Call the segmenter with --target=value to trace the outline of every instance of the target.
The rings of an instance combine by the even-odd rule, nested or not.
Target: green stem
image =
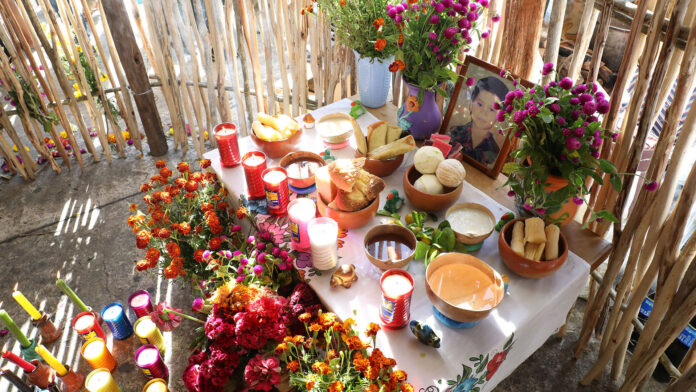
[[[188,319],[192,321],[199,322],[197,323],[206,324],[204,323],[206,322],[201,320],[185,314],[169,309],[164,309],[163,312],[166,316],[168,313],[172,313]]]

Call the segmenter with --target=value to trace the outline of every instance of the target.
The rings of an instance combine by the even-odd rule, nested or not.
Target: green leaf
[[[607,160],[603,159],[599,159],[599,165],[601,170],[606,173],[615,173],[616,171],[616,166],[611,162]]]
[[[426,255],[430,247],[427,243],[421,241],[417,241],[416,249],[414,253],[414,259],[419,260],[425,258]]]
[[[437,244],[439,244],[447,252],[453,251],[456,241],[454,231],[449,227],[447,227],[439,231],[439,235],[437,240]]]
[[[478,357],[471,357],[470,356],[469,361],[477,361],[478,359]]]
[[[487,354],[485,358],[481,363],[477,369],[476,372],[478,373],[482,372],[484,368],[485,368],[488,363],[489,359],[489,354]]]
[[[505,163],[502,169],[503,174],[508,174],[508,175],[521,169],[523,167],[519,164],[514,162],[507,162],[509,163]]]
[[[445,220],[444,220],[438,225],[437,230],[441,230],[445,228],[450,228],[451,226],[449,221]]]
[[[472,370],[470,367],[463,365],[462,364],[463,368],[462,378],[463,380],[468,379],[472,372]]]
[[[612,186],[617,193],[620,193],[622,188],[622,181],[621,177],[615,174],[612,174],[609,179]]]
[[[542,113],[541,117],[544,122],[548,124],[550,124],[553,120],[553,116],[550,114],[547,115],[543,114]]]

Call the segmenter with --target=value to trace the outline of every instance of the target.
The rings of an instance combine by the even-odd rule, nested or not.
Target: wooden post
[[[550,62],[556,67],[557,63],[562,31],[567,1],[568,0],[555,0],[553,2],[549,25],[549,30],[547,36],[546,49],[544,55],[544,62],[546,63]],[[549,74],[543,77],[544,83],[548,83],[552,78],[552,74]]]
[[[160,116],[156,105],[143,60],[134,36],[124,4],[122,0],[103,0],[105,13],[114,41],[117,50],[129,83],[134,91],[134,97],[146,135],[151,154],[156,157],[166,154],[168,150],[167,142],[162,127]]]
[[[538,80],[534,68],[534,54],[538,50],[544,11],[545,1],[536,0],[530,1],[510,0],[505,11],[505,25],[502,33],[506,37],[515,37],[515,39],[506,39],[502,46],[499,64],[508,69],[514,74],[527,79]]]

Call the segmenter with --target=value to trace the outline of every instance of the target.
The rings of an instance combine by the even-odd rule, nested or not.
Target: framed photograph
[[[440,133],[446,134],[462,145],[463,160],[495,179],[507,159],[511,147],[516,141],[511,141],[507,136],[509,129],[504,129],[501,135],[498,131],[500,125],[496,119],[498,111],[492,106],[496,101],[500,102],[504,100],[506,94],[516,88],[511,80],[500,76],[501,68],[467,55],[464,64],[460,67],[459,78],[453,90],[441,128]],[[522,79],[521,84],[526,87],[532,87],[532,83]],[[470,87],[466,84],[467,80],[473,81]]]

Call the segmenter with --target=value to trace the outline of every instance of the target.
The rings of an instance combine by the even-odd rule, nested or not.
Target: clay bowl
[[[301,138],[302,134],[302,127],[293,134],[293,135],[286,139],[275,141],[267,141],[259,138],[252,129],[250,133],[251,140],[258,146],[258,148],[262,151],[269,157],[273,159],[281,158],[282,157],[289,153],[297,150],[297,145]]]
[[[455,234],[456,240],[462,243],[471,245],[480,243],[490,236],[490,234],[494,231],[496,220],[492,212],[483,205],[475,203],[461,203],[453,206],[448,209],[444,218],[449,220],[448,216],[457,209],[464,208],[468,208],[481,210],[489,216],[491,220],[490,230],[486,234],[478,235],[474,235],[470,233],[461,233],[452,228]]]
[[[429,212],[436,212],[446,209],[454,204],[458,199],[461,194],[463,188],[462,184],[455,188],[445,187],[445,193],[441,194],[431,194],[419,191],[415,188],[413,184],[421,175],[412,164],[403,176],[403,185],[404,191],[408,199],[416,209]]]
[[[505,292],[504,283],[502,276],[487,264],[475,257],[467,254],[457,253],[445,253],[436,257],[428,266],[426,270],[426,292],[431,302],[439,312],[448,318],[457,322],[462,322],[471,323],[479,321],[487,316],[502,300]],[[493,282],[489,287],[493,296],[494,304],[476,309],[461,306],[456,306],[450,303],[438,296],[430,285],[429,281],[435,270],[449,264],[465,264],[473,267],[484,273]],[[465,292],[469,287],[462,287],[461,291]]]
[[[295,151],[284,156],[280,161],[280,166],[287,170],[288,166],[293,163],[303,161],[317,162],[320,167],[326,165],[326,163],[322,157],[314,153],[306,151]],[[313,175],[305,178],[293,177],[288,173],[289,184],[296,188],[301,189],[309,187],[315,184],[315,178]]]
[[[366,157],[365,163],[363,169],[372,174],[379,177],[385,177],[391,174],[398,169],[403,161],[405,153],[396,157],[384,160],[379,160],[368,158]],[[355,154],[356,159],[365,156],[356,149]]]
[[[375,198],[368,206],[358,211],[348,212],[332,209],[323,201],[321,197],[317,197],[317,205],[320,216],[330,217],[338,223],[339,227],[347,230],[361,227],[370,222],[375,215],[379,207],[379,197]]]
[[[559,252],[560,256],[556,259],[548,261],[540,261],[528,259],[518,255],[511,249],[510,245],[514,223],[517,221],[523,220],[526,218],[517,218],[508,222],[503,228],[500,233],[498,244],[499,252],[503,261],[507,267],[518,275],[529,278],[541,278],[552,274],[563,265],[568,256],[568,248],[566,239],[561,231],[559,241]]]
[[[417,244],[417,240],[412,231],[402,226],[394,224],[381,224],[373,227],[364,235],[364,251],[366,256],[371,263],[382,270],[387,270],[395,268],[403,268],[412,260]],[[385,236],[396,237],[404,244],[411,248],[410,253],[404,257],[395,261],[379,259],[371,255],[368,251],[368,245],[372,243],[374,239]]]

